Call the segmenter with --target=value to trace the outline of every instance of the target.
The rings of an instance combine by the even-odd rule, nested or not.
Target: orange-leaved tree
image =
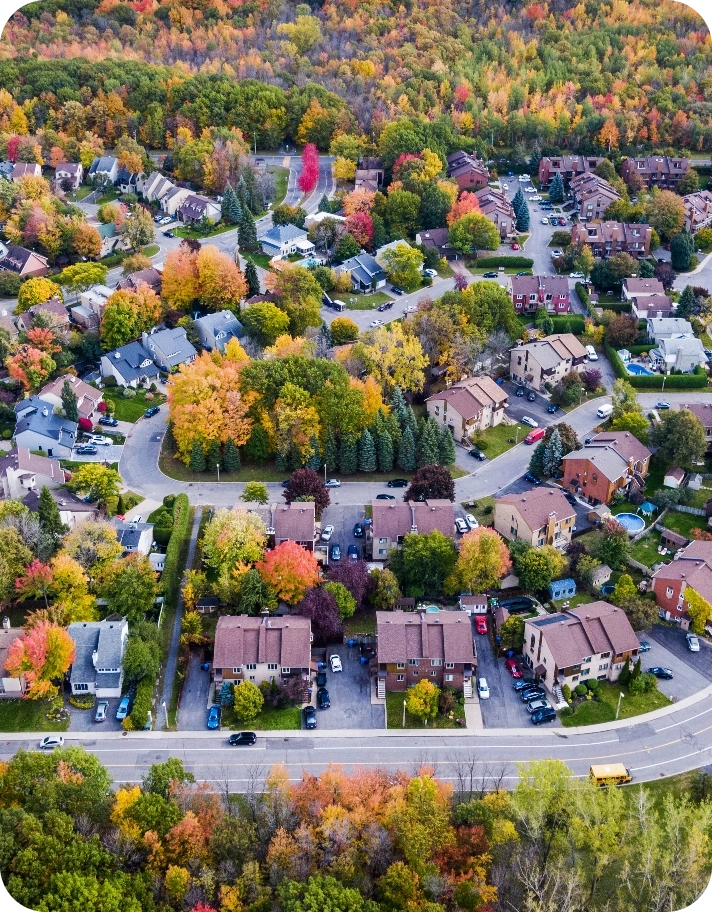
[[[294,604],[302,598],[307,590],[315,585],[319,578],[319,569],[315,556],[293,541],[285,541],[267,553],[263,559],[255,565],[264,580],[275,589],[278,598],[290,604]]]
[[[203,245],[196,258],[199,299],[204,306],[213,311],[232,309],[239,312],[240,299],[247,295],[247,284],[240,270],[232,259],[212,245]]]
[[[74,660],[75,652],[74,644],[66,629],[46,621],[41,621],[13,642],[9,648],[6,663],[7,670],[12,677],[24,676],[27,686],[26,696],[30,699],[37,699],[54,696],[59,691],[56,683],[63,676]]]

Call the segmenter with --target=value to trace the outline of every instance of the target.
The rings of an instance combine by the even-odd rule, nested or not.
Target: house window
[[[379,538],[379,544],[387,544],[388,540],[388,539],[384,537],[385,538]]]
[[[585,663],[590,662],[592,658],[592,656],[589,656],[582,659],[582,664]]]
[[[417,659],[409,659],[408,662],[409,665],[415,667],[419,666],[419,660]]]
[[[249,678],[250,681],[254,682],[255,680],[255,676],[253,675],[252,674]]]
[[[435,667],[442,666],[442,659],[431,659],[431,667]]]
[[[436,405],[434,410],[436,415],[439,415],[440,413],[440,407]]]
[[[380,555],[384,555],[387,553],[386,549],[379,549],[379,553]]]
[[[86,684],[77,684],[73,686],[74,691],[88,691],[90,685]]]
[[[405,663],[401,662],[399,662],[396,667],[398,668],[396,669],[404,669],[405,667]]]
[[[412,676],[419,676],[419,672],[416,670],[412,672]]]
[[[611,651],[600,654],[600,657],[601,659],[608,658],[611,656]]]
[[[455,677],[451,674],[446,674],[445,677],[445,681],[448,682],[452,682],[454,678]]]
[[[268,671],[276,671],[278,667],[279,666],[275,663],[268,663],[267,667]]]
[[[405,680],[405,676],[402,674],[398,674],[396,679],[398,682],[402,682]]]
[[[579,680],[579,676],[577,675],[572,677],[572,681],[574,682]]]
[[[448,669],[454,669],[454,663],[452,662],[448,662],[446,663],[445,664],[445,668]]]
[[[292,673],[291,672],[291,667],[282,667],[281,671],[283,675]]]
[[[666,591],[666,595],[669,599],[670,598],[673,596],[673,588],[671,587],[667,587]]]
[[[605,670],[608,669],[609,665],[609,663],[604,663],[599,665],[599,671]]]
[[[433,670],[433,671],[430,672],[430,676],[435,677],[437,676],[437,672]]]
[[[590,669],[586,668],[587,669],[581,669],[581,677],[586,676],[588,676],[590,673]]]
[[[246,668],[249,672],[249,670],[256,670],[256,664],[254,663],[248,663],[246,664]]]

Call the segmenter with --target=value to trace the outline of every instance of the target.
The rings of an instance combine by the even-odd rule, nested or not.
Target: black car
[[[536,401],[536,397],[535,393],[532,391],[528,393],[527,398],[528,401],[532,402]]]
[[[397,499],[392,495],[386,494],[381,494],[377,495],[376,499],[385,500],[393,500]]]
[[[283,488],[285,488],[289,486],[291,479],[287,479],[283,481],[282,480],[281,484]]]
[[[354,527],[353,532],[354,537],[359,538],[363,537],[364,533],[364,526],[360,523],[356,523]]]
[[[400,289],[402,288],[396,286],[392,286],[391,288],[391,292],[399,296],[403,295],[404,293],[403,289]]]
[[[531,273],[528,271],[521,271],[515,274],[517,275],[515,276],[520,277],[527,276]]]
[[[532,686],[534,687],[526,688],[519,693],[523,702],[528,703],[536,699],[543,698],[546,696],[546,691],[542,688],[538,686]]]
[[[231,734],[228,740],[228,744],[232,746],[250,746],[256,744],[257,737],[255,732],[248,731],[244,731]]]
[[[547,408],[547,412],[550,413],[554,413],[558,411],[559,407],[558,405],[551,403]]]
[[[648,668],[646,673],[653,674],[657,678],[664,679],[668,680],[673,679],[673,673],[670,669],[658,666],[654,667]]]
[[[160,406],[151,406],[144,414],[144,418],[149,418],[156,414],[160,411]]]
[[[565,493],[564,495],[566,500],[567,500],[570,505],[575,507],[577,505],[577,501],[574,495],[570,493]]]
[[[556,711],[552,707],[548,707],[536,711],[531,716],[531,722],[536,725],[548,722],[554,721],[557,717]]]
[[[326,687],[322,687],[317,690],[317,704],[320,709],[325,709],[330,707],[330,702],[329,693]]]
[[[75,453],[81,455],[96,455],[98,451],[97,447],[93,445],[83,445],[75,448]]]
[[[312,706],[305,706],[302,711],[305,727],[308,729],[316,729],[317,725],[317,720],[315,708]]]
[[[525,481],[535,485],[541,485],[541,480],[531,472],[527,472],[523,477]]]
[[[407,479],[396,478],[388,481],[387,486],[392,488],[401,487],[407,487],[409,483]]]
[[[99,418],[99,424],[107,426],[114,427],[118,425],[118,420],[110,416],[103,416]]]
[[[382,312],[388,309],[392,306],[392,302],[385,302],[383,303],[377,307],[377,312]]]
[[[496,272],[487,272],[483,274],[483,278],[496,278],[498,277],[498,273]]]
[[[522,397],[525,395],[525,391],[523,387],[518,387],[516,391],[516,396],[518,397]]]
[[[513,688],[518,692],[522,691],[533,686],[535,686],[535,682],[530,678],[523,678],[514,680]]]
[[[474,458],[478,459],[480,461],[485,461],[487,456],[478,449],[474,448],[469,451],[469,455]]]
[[[167,230],[162,233],[166,237],[172,238],[175,236],[173,231],[171,230]]]
[[[316,683],[318,688],[325,687],[327,680],[326,670],[319,670],[317,673]]]

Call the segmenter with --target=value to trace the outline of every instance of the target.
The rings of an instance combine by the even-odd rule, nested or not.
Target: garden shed
[[[688,540],[683,536],[669,529],[664,529],[661,534],[660,545],[673,553],[684,547],[688,544]]]
[[[606,564],[602,564],[594,569],[591,575],[591,582],[594,587],[599,588],[609,581],[612,573],[611,568]]]
[[[552,600],[559,600],[572,597],[576,595],[576,582],[571,578],[565,578],[565,579],[554,581],[549,585],[549,593]]]

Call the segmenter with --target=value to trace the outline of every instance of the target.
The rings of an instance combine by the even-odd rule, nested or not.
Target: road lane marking
[[[712,712],[712,707],[708,709],[689,717],[684,720],[677,722],[671,724],[657,729],[655,729],[656,733],[664,731],[677,725],[681,725],[690,722],[695,719]]]

